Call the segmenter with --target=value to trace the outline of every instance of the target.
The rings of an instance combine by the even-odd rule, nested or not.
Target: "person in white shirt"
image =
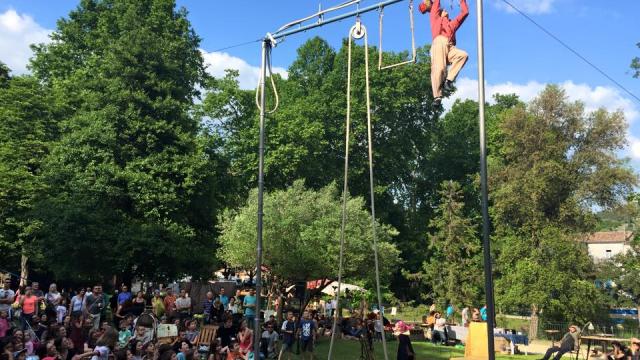
[[[183,320],[188,319],[191,313],[191,298],[186,294],[186,290],[182,289],[180,292],[180,296],[175,302],[176,310],[180,319]]]
[[[433,332],[432,341],[434,344],[438,342],[445,345],[447,341],[446,330],[446,321],[439,312],[436,312],[435,317],[434,331]]]

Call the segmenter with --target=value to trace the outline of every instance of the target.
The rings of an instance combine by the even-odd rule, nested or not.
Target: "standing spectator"
[[[446,319],[451,321],[453,317],[455,310],[454,306],[450,303],[446,309]]]
[[[231,297],[229,301],[229,304],[227,310],[231,312],[233,314],[237,314],[238,312],[238,306],[235,297]]]
[[[83,314],[83,308],[85,293],[85,288],[80,288],[75,296],[74,295],[71,299],[69,308],[72,319],[80,318]]]
[[[60,302],[56,307],[55,312],[56,310],[56,319],[58,324],[63,324],[65,318],[67,314],[67,312],[66,299],[62,298],[61,298]]]
[[[482,321],[485,322],[487,321],[487,305],[485,304],[480,310],[480,316]]]
[[[250,290],[250,294],[244,297],[243,303],[245,318],[251,329],[253,329],[256,313],[255,314],[256,300],[257,302],[256,296],[256,292],[253,288]]]
[[[165,313],[165,310],[164,301],[160,295],[161,295],[159,290],[155,290],[154,293],[154,297],[153,297],[151,302],[152,306],[152,310],[155,316],[159,319],[163,317]]]
[[[406,324],[402,321],[398,321],[394,328],[394,335],[398,336],[398,341],[397,360],[415,360],[415,354],[411,342],[410,337],[410,333],[411,327]]]
[[[191,311],[191,298],[187,296],[186,290],[182,289],[180,292],[180,297],[175,300],[175,307],[179,317],[181,321],[189,318]]]
[[[21,296],[19,301],[19,305],[21,309],[21,325],[23,330],[30,328],[34,316],[37,315],[37,310],[39,298],[33,294],[33,291],[31,287],[26,287],[25,295]]]
[[[439,312],[436,312],[435,317],[434,329],[432,337],[432,341],[435,345],[439,341],[442,345],[446,345],[447,340],[446,331],[446,321]]]
[[[470,309],[469,306],[465,306],[462,311],[461,314],[461,318],[462,326],[467,327],[469,326],[470,321],[470,317],[469,313]]]
[[[212,310],[214,302],[213,296],[213,292],[209,291],[206,293],[206,297],[203,303],[203,319],[205,324],[209,324],[211,322],[212,316]]]
[[[472,316],[471,321],[474,322],[480,322],[481,320],[480,310],[479,310],[476,308],[474,308],[472,312]]]
[[[34,295],[39,298],[37,299],[40,301],[44,299],[44,294],[42,290],[40,290],[38,282],[32,282],[32,286],[31,287],[33,295]]]
[[[11,306],[15,300],[15,292],[10,288],[11,284],[11,278],[6,278],[3,282],[3,286],[0,290],[0,312],[5,311],[7,314],[7,319],[11,320]]]
[[[164,306],[166,313],[168,319],[171,320],[176,316],[175,311],[176,311],[176,307],[175,303],[177,299],[173,293],[173,291],[170,287],[166,289],[166,294],[164,300]]]
[[[229,301],[229,297],[225,294],[225,288],[221,287],[220,289],[218,298],[222,304],[225,311],[228,310]]]
[[[305,310],[303,313],[303,318],[300,322],[300,336],[302,355],[302,359],[306,358],[308,353],[309,359],[314,359],[314,343],[316,339],[317,327],[315,321],[311,319],[309,311]]]
[[[95,285],[93,289],[92,293],[86,296],[85,297],[85,303],[84,307],[87,318],[91,320],[93,324],[93,329],[95,330],[99,329],[101,322],[101,315],[105,305],[104,297],[102,291],[102,285]]]
[[[293,346],[295,335],[296,330],[296,326],[295,319],[292,312],[287,312],[287,319],[283,323],[281,329],[283,336],[283,340],[279,358],[282,359],[283,352],[287,354],[287,359],[291,360],[291,355],[293,350]]]
[[[131,301],[131,306],[129,310],[130,313],[137,317],[141,315],[144,311],[146,306],[146,301],[144,297],[144,293],[140,290],[136,295],[136,297],[132,300]]]
[[[117,305],[121,305],[126,301],[132,299],[132,293],[128,291],[128,287],[124,284],[123,283],[121,287],[121,291],[117,296]]]

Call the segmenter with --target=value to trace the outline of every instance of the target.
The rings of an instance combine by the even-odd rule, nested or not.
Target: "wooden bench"
[[[198,352],[209,354],[211,350],[210,345],[216,337],[218,326],[212,325],[205,325],[201,327],[200,332],[195,342],[196,348]]]

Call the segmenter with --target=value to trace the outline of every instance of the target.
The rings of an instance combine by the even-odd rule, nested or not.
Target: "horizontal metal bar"
[[[407,0],[387,0],[376,4],[333,17],[325,20],[319,23],[311,24],[294,29],[289,30],[277,33],[271,34],[271,38],[272,37],[277,40],[285,37],[312,29],[318,27],[342,20],[347,18],[352,17],[376,10],[386,6],[401,2]],[[269,40],[269,35],[265,39]]]
[[[416,63],[416,59],[414,57],[413,59],[398,63],[379,67],[379,70],[383,70],[392,68],[408,64],[415,63]]]

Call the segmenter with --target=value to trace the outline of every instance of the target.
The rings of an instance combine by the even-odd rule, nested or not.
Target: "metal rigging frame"
[[[262,283],[261,279],[263,230],[264,163],[265,122],[266,110],[265,85],[267,65],[267,55],[276,44],[277,40],[299,33],[352,17],[357,17],[362,14],[406,0],[386,0],[376,4],[342,14],[325,20],[323,15],[330,11],[321,11],[314,15],[288,24],[273,34],[267,33],[262,42],[262,54],[261,59],[260,82],[258,86],[260,107],[259,132],[258,194],[257,227],[256,289],[256,301],[254,325],[254,354],[260,354],[260,319]],[[495,327],[495,311],[493,293],[492,263],[490,249],[490,227],[488,209],[487,169],[486,152],[485,117],[485,103],[483,25],[483,0],[476,0],[477,13],[478,87],[479,117],[480,162],[483,226],[482,230],[485,284],[485,291],[487,303],[487,318],[488,356],[490,360],[495,360],[493,327]],[[316,16],[320,19],[315,24],[302,25],[303,22]],[[355,4],[359,6],[359,1],[351,1],[347,6]],[[294,25],[300,26],[291,30]],[[342,8],[345,6],[338,6],[335,8]]]

